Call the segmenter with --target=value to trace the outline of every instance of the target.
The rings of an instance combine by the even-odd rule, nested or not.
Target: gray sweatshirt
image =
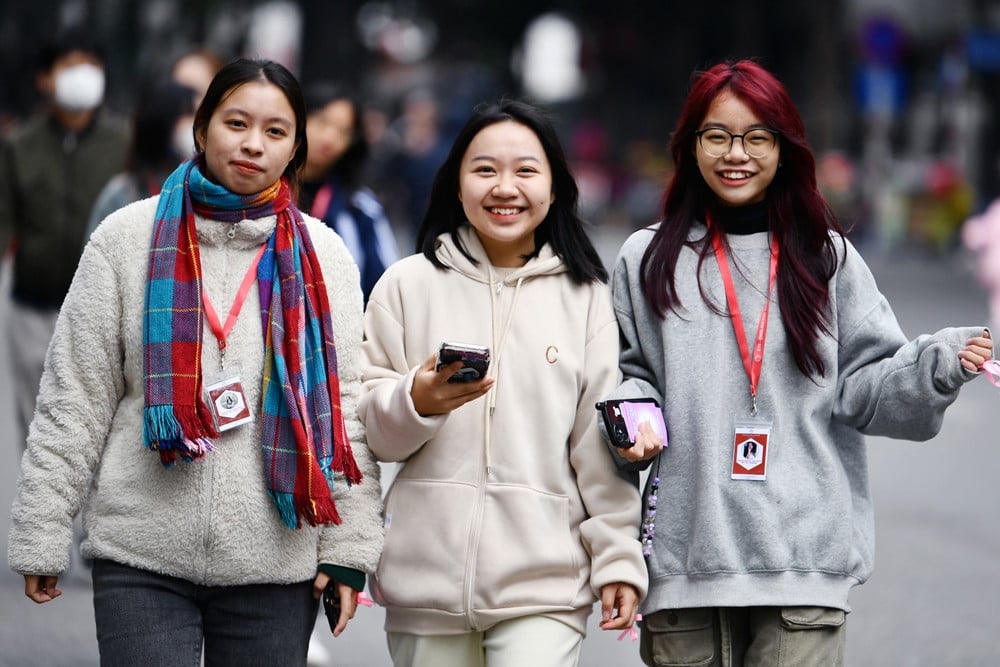
[[[866,580],[873,568],[874,526],[864,434],[925,441],[938,433],[946,407],[955,400],[962,385],[977,376],[962,369],[957,354],[969,338],[982,334],[984,327],[949,328],[908,342],[865,262],[849,242],[835,239],[843,263],[830,281],[831,331],[817,342],[827,370],[823,378],[807,377],[798,370],[788,345],[774,288],[757,399],[759,416],[772,420],[764,480],[733,479],[737,420],[750,418],[750,385],[735,338],[717,262],[710,255],[702,265],[701,284],[718,313],[703,302],[696,279],[698,253],[689,247],[682,250],[675,269],[681,307],[661,320],[649,309],[640,284],[640,260],[654,232],[646,228],[631,235],[621,250],[612,275],[614,302],[622,336],[621,366],[624,380],[615,396],[654,396],[661,400],[670,440],[658,463],[660,483],[652,554],[648,562],[651,581],[643,612],[683,607],[823,606],[848,610],[848,591]],[[767,291],[770,234],[729,235],[729,263],[751,349]],[[704,225],[693,225],[689,239],[700,239],[707,233]]]

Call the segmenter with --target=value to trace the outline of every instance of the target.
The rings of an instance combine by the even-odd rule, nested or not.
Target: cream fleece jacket
[[[340,239],[321,222],[307,217],[308,229],[321,261],[331,306],[343,406],[348,435],[364,480],[350,489],[338,474],[334,497],[344,523],[338,526],[292,530],[283,525],[265,487],[261,453],[260,391],[263,348],[259,296],[253,288],[227,341],[226,365],[238,364],[255,422],[223,433],[204,460],[165,468],[142,441],[143,377],[143,312],[150,240],[158,197],[127,206],[106,218],[87,245],[62,310],[47,356],[35,418],[31,426],[13,507],[8,556],[10,568],[22,574],[59,574],[68,567],[73,518],[81,509],[85,534],[81,549],[85,556],[105,559],[206,585],[301,582],[314,577],[321,562],[372,572],[382,546],[380,472],[365,443],[363,426],[355,415],[360,379],[362,301],[357,268]],[[226,237],[230,223],[196,219],[205,290],[223,320],[256,251],[274,229],[275,216],[235,224],[235,238]],[[208,375],[220,368],[219,347],[206,327],[202,357],[204,372]]]
[[[618,385],[618,332],[606,284],[575,285],[560,258],[546,245],[537,257],[501,280],[495,276],[476,235],[466,226],[460,236],[479,264],[475,265],[460,253],[448,235],[440,237],[437,254],[449,268],[438,269],[420,254],[392,264],[372,292],[365,319],[367,365],[359,410],[372,450],[382,460],[403,462],[386,499],[386,546],[372,587],[374,596],[387,607],[386,630],[419,634],[455,634],[484,629],[506,619],[536,614],[552,616],[583,632],[597,592],[605,583],[626,582],[645,595],[647,577],[638,539],[640,504],[637,488],[618,472],[598,430],[595,402]],[[415,369],[445,341],[487,345],[493,354],[489,374],[497,381],[491,393],[446,415],[425,418],[418,415],[409,396]]]

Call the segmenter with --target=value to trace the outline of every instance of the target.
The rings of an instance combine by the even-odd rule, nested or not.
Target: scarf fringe
[[[195,410],[186,406],[161,405],[145,407],[144,414],[143,435],[147,448],[159,452],[162,465],[171,466],[179,459],[189,462],[199,460],[215,448],[209,437],[218,433],[207,433]]]
[[[333,470],[337,472],[341,472],[349,485],[360,484],[363,476],[358,467],[348,440],[342,447],[334,447],[334,454],[332,466]]]
[[[340,525],[342,521],[332,497],[326,498],[300,498],[297,503],[294,494],[271,491],[270,495],[278,510],[283,523],[290,529],[298,529],[301,525],[300,517],[312,526],[331,524]]]

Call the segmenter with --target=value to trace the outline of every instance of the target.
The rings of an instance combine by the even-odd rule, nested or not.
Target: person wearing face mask
[[[84,240],[85,244],[99,223],[111,213],[130,203],[159,193],[163,181],[176,166],[194,154],[195,146],[192,128],[197,90],[166,79],[156,82],[146,87],[140,96],[132,120],[132,137],[125,170],[113,176],[101,191],[92,210]]]
[[[49,100],[46,110],[13,130],[0,149],[0,258],[13,246],[13,274],[11,316],[5,324],[11,352],[12,386],[16,404],[15,414],[22,448],[34,410],[45,354],[57,316],[80,257],[90,212],[99,192],[111,176],[124,168],[128,144],[128,130],[126,121],[102,109],[106,78],[101,51],[90,34],[78,28],[61,33],[40,50],[37,73],[38,89]]]

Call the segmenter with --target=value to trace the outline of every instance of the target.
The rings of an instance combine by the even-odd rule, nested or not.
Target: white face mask
[[[91,111],[100,105],[103,99],[105,84],[105,75],[103,69],[91,64],[79,64],[62,69],[56,74],[54,83],[55,87],[54,98],[56,104],[66,110],[71,111]]]
[[[171,145],[177,157],[181,160],[186,160],[193,156],[196,150],[196,145],[194,139],[191,122],[185,118],[178,122],[175,126]]]

